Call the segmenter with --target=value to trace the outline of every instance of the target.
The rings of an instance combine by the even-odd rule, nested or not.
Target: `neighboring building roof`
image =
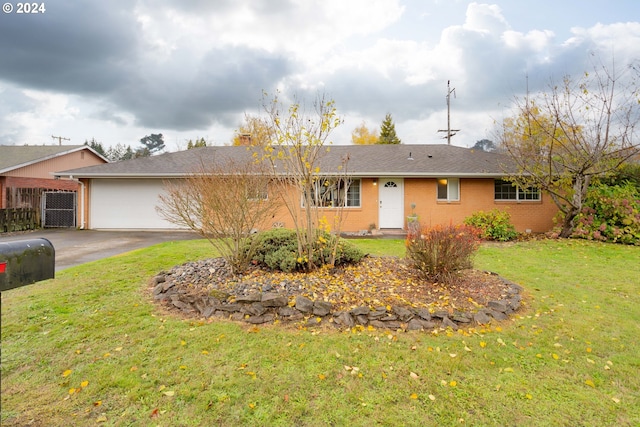
[[[375,177],[382,176],[395,177],[497,177],[504,176],[511,163],[506,155],[448,145],[331,145],[328,152],[322,156],[320,164],[321,174],[330,174],[338,171],[343,159],[350,158],[345,169],[349,175],[363,177]],[[75,178],[124,177],[153,177],[157,178],[184,176],[201,170],[202,165],[211,165],[229,158],[238,163],[254,159],[252,150],[243,146],[218,146],[216,147],[205,147],[112,163],[56,172],[56,176],[71,176]]]
[[[5,173],[23,167],[81,150],[88,150],[108,163],[108,160],[93,149],[85,145],[49,145],[33,146],[25,145],[21,146],[13,145],[0,145],[0,174]]]

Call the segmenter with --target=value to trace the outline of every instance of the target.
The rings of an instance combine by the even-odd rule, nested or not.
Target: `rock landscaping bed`
[[[388,257],[366,257],[356,265],[334,269],[324,268],[311,273],[292,273],[270,272],[254,267],[241,276],[233,276],[224,259],[215,258],[184,264],[159,273],[151,281],[153,300],[175,313],[192,318],[214,318],[245,322],[250,324],[283,323],[307,327],[330,325],[340,328],[367,327],[401,330],[426,330],[467,327],[505,320],[521,307],[523,288],[495,274],[476,270],[461,271],[459,280],[452,284],[427,283],[403,259]]]

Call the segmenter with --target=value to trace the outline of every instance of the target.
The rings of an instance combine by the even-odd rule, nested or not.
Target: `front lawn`
[[[527,303],[514,319],[487,327],[456,332],[410,333],[360,329],[349,332],[303,330],[275,325],[256,327],[228,322],[183,320],[159,311],[148,295],[148,279],[159,271],[192,259],[212,257],[211,247],[205,240],[167,243],[58,272],[56,279],[2,293],[1,418],[3,426],[35,425],[176,426],[220,425],[225,426],[433,425],[526,426],[634,426],[640,424],[640,283],[640,248],[583,241],[546,241],[482,246],[476,258],[476,268],[491,270],[525,287]],[[403,241],[352,240],[366,252],[376,255],[402,255]]]

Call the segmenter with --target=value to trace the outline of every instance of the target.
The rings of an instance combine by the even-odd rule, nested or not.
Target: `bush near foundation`
[[[408,235],[406,243],[408,260],[412,266],[421,272],[425,279],[435,282],[455,282],[458,272],[472,267],[472,257],[479,245],[479,231],[472,227],[464,225],[450,225],[446,226],[424,227],[417,232]]]
[[[634,245],[640,245],[640,192],[636,186],[628,182],[622,185],[608,185],[602,184],[590,186],[581,212],[576,219],[576,225],[572,237],[593,240]]]
[[[464,224],[477,228],[481,231],[480,237],[487,240],[508,241],[516,238],[518,234],[510,220],[510,213],[499,209],[494,209],[489,212],[479,211],[464,220]]]
[[[298,242],[295,230],[280,228],[266,231],[259,233],[255,253],[253,259],[254,263],[266,269],[284,271],[282,272],[306,271],[308,261],[299,257],[298,252]],[[334,246],[336,237],[323,231],[318,233],[314,248],[314,261],[317,267],[329,264],[331,260],[331,252]],[[335,266],[358,263],[365,254],[347,241],[340,240],[337,245],[335,261]]]

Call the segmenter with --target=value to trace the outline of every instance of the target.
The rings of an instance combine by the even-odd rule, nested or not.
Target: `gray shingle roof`
[[[507,157],[501,154],[482,151],[447,145],[404,145],[332,145],[321,161],[321,173],[329,174],[336,171],[344,158],[349,157],[346,169],[349,174],[362,177],[391,176],[405,177],[474,176],[498,177],[505,175],[509,162]],[[87,177],[168,177],[183,176],[200,170],[200,165],[207,165],[231,158],[236,162],[248,161],[252,159],[252,152],[247,147],[235,146],[216,146],[199,148],[183,151],[76,169],[68,171],[59,171],[56,175],[67,176],[72,175],[76,178]]]
[[[0,145],[0,173],[7,172],[22,167],[69,153],[83,149],[87,149],[102,157],[88,146],[82,145],[52,145],[32,146]]]

